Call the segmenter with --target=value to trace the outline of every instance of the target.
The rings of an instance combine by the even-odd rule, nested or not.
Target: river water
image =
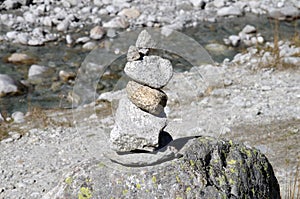
[[[22,52],[30,55],[37,59],[33,63],[51,68],[50,72],[45,75],[29,88],[29,92],[26,95],[13,97],[5,97],[0,99],[0,111],[3,113],[11,113],[15,111],[21,111],[26,112],[34,107],[40,107],[45,109],[58,108],[72,108],[71,102],[67,99],[74,86],[73,82],[63,83],[59,80],[58,75],[59,71],[63,70],[71,72],[77,72],[85,58],[90,52],[82,49],[80,45],[71,46],[67,46],[64,40],[63,40],[36,47],[32,47],[16,44],[4,42],[0,43],[0,73],[9,75],[18,80],[27,80],[28,69],[32,63],[18,65],[6,62],[6,57],[15,52]],[[242,45],[236,48],[223,46],[223,39],[233,34],[237,34],[248,24],[255,26],[258,32],[264,37],[266,41],[273,41],[274,34],[278,32],[280,39],[290,39],[296,34],[300,32],[300,20],[289,22],[280,22],[276,31],[275,22],[265,16],[248,15],[246,16],[237,18],[221,19],[215,23],[205,22],[199,22],[198,27],[185,29],[181,32],[191,37],[205,47],[210,44],[218,44],[224,48],[218,49],[210,49],[209,52],[213,60],[217,62],[221,62],[226,58],[232,59],[234,55],[245,50],[245,46]],[[111,64],[110,69],[99,83],[97,90],[99,93],[113,89],[113,85],[122,75],[122,70],[126,61],[125,56],[121,56],[123,52],[120,52],[120,58]],[[189,69],[192,65],[179,60],[174,66],[175,70],[183,71]],[[105,38],[101,42],[104,49],[113,46],[117,39]],[[122,42],[134,43],[136,37],[132,37],[127,40]],[[7,30],[5,26],[0,27],[0,34],[4,34]],[[107,56],[103,54],[100,56]]]

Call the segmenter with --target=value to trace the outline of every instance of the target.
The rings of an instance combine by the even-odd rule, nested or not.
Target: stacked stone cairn
[[[148,32],[144,30],[138,36],[135,46],[130,46],[128,51],[127,58],[128,61],[125,66],[124,71],[127,76],[131,78],[126,87],[127,96],[120,99],[118,109],[117,107],[115,118],[115,125],[110,134],[110,145],[113,150],[120,152],[125,152],[140,150],[153,151],[159,146],[159,136],[163,131],[167,124],[167,118],[164,111],[167,101],[167,95],[161,90],[169,81],[172,77],[173,73],[173,68],[170,61],[159,56],[149,55],[150,50],[157,47],[156,43]]]

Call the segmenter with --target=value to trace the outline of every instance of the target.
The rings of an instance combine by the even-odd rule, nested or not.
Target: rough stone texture
[[[162,113],[167,102],[167,95],[163,92],[159,90],[150,88],[150,87],[142,85],[133,81],[129,81],[126,87],[126,89],[127,95],[131,102],[137,106],[138,107],[152,114],[157,115],[158,115]]]
[[[158,144],[158,139],[160,131],[166,126],[167,119],[163,116],[157,117],[138,108],[131,102],[126,98],[122,98],[119,103],[119,106],[116,113],[116,119],[115,125],[111,132],[110,136],[111,148],[117,151],[129,151],[137,149],[145,149],[145,147],[156,147]]]
[[[166,85],[172,77],[173,73],[173,69],[170,61],[166,59],[164,59],[158,56],[145,56],[144,55],[143,60],[139,61],[128,62],[125,66],[124,70],[127,75],[134,80],[142,84],[144,84],[154,88],[160,88]]]
[[[133,46],[130,46],[128,50],[127,56],[127,60],[130,61],[134,61],[139,59],[140,57],[140,55],[137,47]]]
[[[24,85],[17,81],[13,79],[9,76],[4,74],[0,74],[0,97],[2,97],[8,95],[14,95],[21,94],[25,92],[26,88]]]
[[[90,195],[94,198],[98,198],[104,195],[108,198],[155,198],[215,198],[220,199],[226,198],[230,199],[239,198],[249,198],[258,199],[265,198],[280,199],[279,186],[272,167],[265,156],[257,150],[248,148],[243,145],[237,144],[230,141],[220,140],[209,137],[200,137],[189,140],[189,147],[184,147],[184,143],[178,146],[181,153],[181,158],[176,158],[170,161],[148,167],[126,167],[113,162],[90,159],[90,160],[77,165],[65,173],[58,186],[51,190],[44,198],[75,198],[82,194]]]
[[[157,44],[153,39],[149,33],[145,30],[143,30],[139,35],[136,42],[136,47],[141,48],[153,48],[157,47]]]

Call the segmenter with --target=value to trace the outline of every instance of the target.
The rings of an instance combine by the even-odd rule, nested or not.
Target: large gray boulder
[[[155,88],[160,88],[166,85],[172,77],[173,73],[173,68],[171,62],[158,56],[144,56],[142,60],[135,61],[129,62],[125,65],[124,71],[129,77],[138,82],[145,85]]]
[[[154,148],[158,145],[158,139],[160,131],[166,126],[167,119],[166,119],[165,115],[155,116],[142,110],[136,106],[126,97],[120,100],[119,103],[115,118],[115,125],[110,134],[110,138],[111,148],[117,151],[129,151],[137,149],[141,149]]]
[[[135,167],[128,165],[122,165],[105,159],[99,160],[91,159],[77,165],[64,174],[64,176],[56,187],[45,195],[44,199],[57,198],[55,199],[84,197],[87,198],[128,198],[142,198],[146,199],[159,198],[203,198],[226,199],[248,198],[257,199],[265,198],[280,199],[280,193],[279,186],[271,165],[263,154],[255,149],[250,149],[243,145],[235,143],[231,141],[221,140],[209,137],[199,137],[197,138],[175,140],[165,147],[173,147],[178,150],[178,154],[172,159],[160,162],[156,164],[142,167]],[[139,154],[135,154],[137,159],[138,157],[143,158]]]

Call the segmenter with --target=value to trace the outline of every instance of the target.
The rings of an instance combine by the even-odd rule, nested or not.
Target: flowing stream
[[[4,42],[0,42],[0,74],[7,74],[18,80],[27,80],[28,70],[32,64],[42,65],[51,68],[48,73],[41,78],[32,86],[30,86],[29,91],[26,95],[10,97],[5,97],[0,99],[0,112],[11,113],[15,111],[21,111],[26,112],[33,107],[40,107],[45,109],[56,108],[72,108],[71,102],[67,100],[67,97],[72,90],[73,86],[72,82],[66,83],[62,83],[59,79],[58,75],[59,71],[63,70],[71,72],[76,72],[80,68],[81,64],[89,53],[87,50],[82,50],[80,45],[75,45],[71,47],[67,46],[64,40],[53,42],[43,46],[35,47],[26,46],[18,44]],[[278,23],[278,29],[275,25],[275,21],[270,19],[265,16],[248,15],[237,18],[221,19],[215,23],[205,22],[199,22],[198,27],[185,29],[182,32],[199,42],[204,48],[211,44],[218,44],[219,49],[206,48],[215,62],[221,62],[226,58],[232,59],[237,52],[242,52],[246,47],[242,45],[238,47],[228,47],[224,45],[223,39],[235,34],[236,35],[248,24],[255,26],[258,32],[264,37],[266,41],[273,41],[274,35],[278,33],[280,39],[291,39],[295,34],[299,34],[300,30],[300,20],[289,22],[282,22]],[[121,56],[123,52],[120,52],[120,58],[111,64],[110,70],[101,80],[97,89],[99,93],[110,90],[114,87],[113,86],[122,75],[122,69],[126,60],[125,56]],[[11,53],[20,52],[33,56],[35,59],[34,63],[15,65],[7,62],[7,58]],[[181,60],[174,66],[175,70],[183,71],[188,70],[191,66]],[[108,48],[112,46],[117,39],[104,38],[102,41],[103,48]],[[0,28],[0,34],[7,32],[7,28],[3,24]],[[131,43],[137,38],[133,37],[126,40]],[[105,54],[100,56],[106,56]]]

